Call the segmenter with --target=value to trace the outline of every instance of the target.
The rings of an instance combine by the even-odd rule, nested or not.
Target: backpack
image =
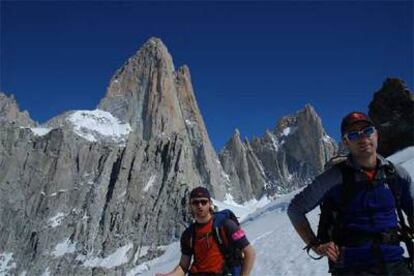
[[[223,269],[223,275],[227,276],[239,276],[241,272],[241,267],[243,259],[242,251],[236,247],[232,245],[232,240],[229,234],[226,230],[224,226],[224,222],[229,219],[235,222],[239,226],[240,224],[235,214],[229,209],[224,210],[216,212],[214,211],[213,216],[212,235],[224,257],[225,263]],[[190,244],[192,249],[194,249],[195,237],[195,226],[193,222],[189,227],[191,232],[191,239]]]
[[[321,202],[320,207],[321,211],[317,234],[317,239],[322,243],[326,243],[330,241],[344,241],[346,233],[343,230],[342,212],[340,211],[346,208],[356,192],[355,186],[354,173],[352,168],[346,165],[346,161],[343,161],[335,165],[341,172],[343,180],[340,202],[339,206],[335,206],[331,201]],[[389,162],[390,165],[386,167],[385,173],[386,175],[386,181],[393,195],[398,218],[398,229],[391,232],[386,232],[387,236],[394,241],[403,241],[406,245],[409,256],[406,260],[411,271],[414,269],[413,260],[414,247],[413,238],[413,231],[407,224],[401,208],[401,202],[402,188],[395,173],[395,168],[393,164]],[[381,259],[382,252],[379,247],[380,241],[374,239],[373,252]],[[314,259],[321,259],[322,256],[315,258],[311,256]],[[310,247],[306,248],[309,255]],[[360,240],[368,238],[366,235]],[[330,262],[330,268],[332,267],[332,263]]]

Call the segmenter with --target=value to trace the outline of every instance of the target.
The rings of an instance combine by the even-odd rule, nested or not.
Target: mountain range
[[[159,246],[177,240],[191,219],[187,208],[189,190],[200,185],[207,187],[216,200],[241,203],[258,200],[264,197],[275,198],[306,185],[314,177],[323,171],[326,164],[338,151],[337,143],[326,134],[317,112],[309,105],[293,114],[281,118],[272,129],[266,130],[262,137],[254,137],[251,141],[241,138],[237,129],[223,149],[217,154],[213,147],[195,97],[189,68],[185,65],[176,69],[167,48],[159,38],[151,38],[115,73],[110,82],[105,95],[94,110],[78,110],[68,111],[40,124],[32,119],[27,111],[21,112],[13,96],[0,93],[0,227],[0,250],[4,265],[9,273],[23,275],[59,274],[68,275],[123,275],[128,269],[161,254]],[[413,95],[402,85],[402,93],[408,97],[397,97],[405,108],[412,106]],[[409,132],[412,126],[408,123],[402,132]],[[400,80],[388,79],[394,84]],[[406,114],[406,108],[400,112]]]

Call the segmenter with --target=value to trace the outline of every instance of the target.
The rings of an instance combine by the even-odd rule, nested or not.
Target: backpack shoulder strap
[[[229,244],[228,234],[225,228],[224,222],[228,219],[228,210],[225,210],[220,212],[214,213],[213,222],[213,226],[212,233],[213,231],[213,236],[218,245],[218,246],[226,261],[228,261],[231,257],[231,252]]]
[[[226,221],[230,220],[237,224],[237,226],[241,226],[236,216],[231,210],[227,209],[214,213],[213,225],[214,231],[217,235],[218,236],[219,244],[223,244],[228,247],[229,241],[229,233],[227,228],[226,230]]]
[[[395,207],[397,212],[398,217],[401,227],[408,227],[405,220],[404,216],[402,212],[401,205],[402,189],[401,182],[397,181],[397,177],[395,167],[393,163],[389,161],[389,165],[385,168],[386,180],[387,183],[393,195],[395,203]]]
[[[401,200],[402,190],[401,183],[397,180],[395,167],[393,163],[389,161],[389,165],[385,167],[385,169],[386,181],[394,197],[395,202],[397,211],[401,206]]]
[[[398,217],[400,236],[401,240],[405,243],[409,256],[408,260],[408,265],[411,271],[414,271],[414,245],[413,241],[414,237],[413,234],[413,230],[406,221],[406,220],[402,211],[401,203],[402,191],[402,186],[400,181],[397,181],[396,169],[393,163],[389,161],[389,166],[386,167],[386,179],[394,197],[396,209]]]
[[[220,226],[228,219],[230,219],[234,221],[239,225],[237,218],[231,210],[227,209],[220,211],[214,213],[214,217],[213,224],[214,227],[219,226]]]
[[[228,229],[226,227],[225,221],[233,219],[229,218],[226,218],[222,220],[221,224],[217,223],[215,227],[213,227],[213,236],[220,250],[223,255],[225,262],[223,269],[224,272],[227,272],[223,275],[230,275],[226,273],[231,273],[231,275],[236,275],[240,275],[240,271],[235,274],[233,273],[239,270],[236,269],[241,269],[241,266],[243,257],[240,249],[232,246],[231,238],[229,235]]]
[[[321,215],[318,227],[318,238],[325,241],[332,240],[339,244],[342,243],[345,234],[343,230],[344,226],[344,214],[350,202],[356,195],[360,188],[358,185],[356,185],[354,168],[348,165],[346,160],[345,160],[334,165],[341,172],[342,178],[342,184],[340,187],[340,191],[339,202],[329,201],[324,202],[321,206]]]
[[[346,209],[346,208],[351,200],[355,195],[358,189],[358,188],[355,181],[355,176],[354,169],[347,164],[346,160],[334,165],[341,171],[342,179],[342,184],[340,202],[340,206],[338,206],[341,211]]]
[[[192,253],[195,259],[194,249],[195,247],[196,231],[194,223],[191,223],[189,227],[188,226],[190,234],[190,239],[189,243]]]
[[[213,236],[218,244],[220,248],[220,249],[223,253],[222,247],[224,246],[224,238],[220,229],[222,229],[225,221],[227,218],[226,219],[226,214],[221,211],[222,212],[218,212],[214,213],[212,230],[213,232]]]

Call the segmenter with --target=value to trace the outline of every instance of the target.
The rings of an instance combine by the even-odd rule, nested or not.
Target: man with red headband
[[[400,244],[401,237],[405,240],[410,256],[406,263],[413,263],[413,255],[412,230],[414,218],[413,196],[414,188],[411,178],[405,169],[388,161],[377,153],[378,133],[373,123],[366,114],[359,112],[352,112],[343,118],[341,126],[342,140],[350,153],[346,160],[330,168],[320,175],[291,201],[288,210],[289,217],[294,227],[300,236],[307,245],[304,249],[312,250],[321,256],[328,256],[330,272],[334,275],[413,275],[403,258],[403,249]],[[313,233],[305,214],[319,205],[321,209],[321,213],[317,236]],[[403,212],[408,220],[407,226]]]
[[[228,210],[222,212],[214,213],[213,206],[209,192],[205,187],[197,187],[190,192],[190,209],[195,221],[192,225],[185,230],[181,237],[181,251],[182,253],[179,265],[172,271],[166,274],[156,274],[156,276],[162,276],[187,275],[213,276],[218,275],[246,276],[250,274],[254,263],[255,255],[254,249],[247,239],[243,230],[238,224],[233,213]],[[229,217],[223,215],[224,213],[229,214]],[[234,220],[230,217],[234,216]]]

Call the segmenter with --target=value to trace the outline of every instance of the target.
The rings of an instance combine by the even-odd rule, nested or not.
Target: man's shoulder
[[[191,227],[193,226],[189,225],[184,231],[181,236],[180,242],[181,244],[181,251],[183,255],[190,256],[193,254],[192,249],[192,232]]]
[[[396,172],[397,177],[398,177],[404,180],[409,183],[412,183],[412,179],[410,175],[406,169],[402,166],[397,164],[394,164],[395,174]]]
[[[295,196],[291,202],[290,206],[297,204],[299,205],[308,204],[313,206],[327,195],[332,191],[337,190],[343,182],[343,177],[342,172],[338,165],[334,165],[324,171],[320,174],[309,184],[299,193]]]
[[[336,164],[322,172],[322,173],[315,177],[314,181],[309,186],[313,186],[319,190],[320,189],[326,192],[332,188],[340,184],[342,184],[343,174],[342,176],[343,173],[341,168],[347,166],[346,164],[341,162],[341,163]]]
[[[396,164],[396,163],[390,160],[384,158],[383,164],[389,168],[391,168],[391,171],[394,171],[395,175],[398,177],[411,181],[411,177],[407,170],[402,166],[400,164]]]
[[[188,239],[192,236],[193,228],[194,226],[192,222],[183,232],[181,236],[181,239]]]

